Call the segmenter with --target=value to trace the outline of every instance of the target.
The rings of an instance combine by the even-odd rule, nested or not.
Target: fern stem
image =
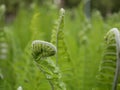
[[[57,35],[56,42],[57,51],[56,56],[56,67],[58,64],[58,35],[60,31],[60,30],[64,28],[64,17],[65,11],[62,7],[60,10],[60,16],[58,20],[57,32],[56,35],[57,33],[56,37]],[[62,23],[63,25],[61,28]]]
[[[60,24],[61,24],[61,18],[60,17],[59,23],[57,28],[57,33],[56,33],[56,48],[57,48],[57,52],[56,52],[56,66],[58,65],[58,33],[59,33]],[[60,16],[61,17],[61,16]]]
[[[116,66],[116,70],[114,79],[112,87],[112,90],[117,90],[118,77],[120,73],[119,70],[120,72],[120,41],[119,36],[120,38],[119,32],[116,28],[112,29],[114,30],[116,42],[116,48],[117,46],[116,50],[117,49],[116,55],[117,53],[117,59]]]
[[[44,75],[46,77],[44,70],[40,67],[43,67],[38,63],[40,62],[35,61],[36,65],[38,66],[40,70]],[[50,87],[51,85],[51,90],[55,90],[54,87],[54,86],[51,81],[47,79],[49,83]]]
[[[57,30],[57,34],[56,37],[57,35],[56,42],[56,46],[57,50],[56,55],[56,66],[58,66],[58,32]]]
[[[54,87],[54,86],[50,80],[48,80],[49,83],[51,87],[51,90],[55,90]]]

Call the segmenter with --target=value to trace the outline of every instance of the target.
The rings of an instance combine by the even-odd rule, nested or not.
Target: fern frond
[[[64,25],[64,18],[65,10],[62,8],[60,11],[60,15],[58,20],[55,24],[53,31],[52,30],[51,43],[52,43],[56,46],[57,50],[56,59],[56,64],[58,64],[62,67],[60,68],[64,67],[65,70],[65,68],[69,68],[64,66],[68,66],[67,65],[63,65],[62,61],[63,62],[65,62],[65,63],[70,61],[70,56],[68,52],[68,51],[64,38],[64,31],[63,33]]]
[[[62,71],[64,80],[67,84],[67,86],[70,86],[68,85],[71,80],[69,80],[71,79],[67,77],[72,77],[73,74],[70,72],[74,72],[71,70],[73,69],[71,59],[67,46],[64,35],[64,30],[63,32],[64,28],[64,16],[65,12],[63,8],[62,10],[61,8],[59,18],[57,22],[55,23],[53,31],[52,30],[51,43],[52,43],[56,46],[57,50],[56,57],[54,58],[53,56],[53,60],[56,60],[56,65],[59,66],[61,71]],[[68,88],[70,87],[66,87]]]
[[[4,16],[6,7],[3,5],[1,5],[0,8],[0,90],[4,90],[9,89],[7,90],[12,90],[14,87],[13,82],[14,84],[14,79],[11,80],[9,77],[13,78],[13,74],[14,76],[12,69],[13,71],[12,64],[11,66],[12,61],[10,55],[11,54],[10,51],[10,46],[8,36],[8,34],[5,30],[5,17]],[[7,73],[6,71],[7,69]]]
[[[110,30],[107,34],[105,38],[105,49],[102,62],[101,61],[101,65],[99,69],[99,73],[97,77],[98,80],[100,84],[102,84],[104,88],[104,85],[108,86],[108,88],[112,89],[113,90],[117,90],[118,79],[120,67],[120,41],[119,37],[120,39],[120,34],[117,28],[114,28]],[[104,90],[106,90],[105,87]]]

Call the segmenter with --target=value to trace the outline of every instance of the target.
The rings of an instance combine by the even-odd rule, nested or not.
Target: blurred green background
[[[104,50],[104,37],[107,31],[114,27],[120,29],[120,11],[119,13],[120,5],[120,0],[0,0],[0,90],[19,90],[19,87],[21,87],[25,90],[51,90],[50,86],[44,76],[40,73],[39,69],[35,65],[31,56],[31,44],[32,40],[38,39],[40,40],[51,41],[51,33],[59,14],[59,10],[62,6],[66,11],[65,17],[64,30],[63,29],[65,42],[72,61],[62,61],[60,65],[61,71],[63,76],[63,80],[66,84],[67,90],[113,90],[107,85],[102,85],[98,84],[97,78],[98,70],[100,63],[102,59],[102,54]],[[69,66],[69,68],[61,68],[64,66]],[[118,90],[120,88],[118,82]]]
[[[120,1],[118,0],[11,0],[13,1],[7,0],[1,0],[0,3],[1,4],[5,4],[7,9],[7,14],[12,13],[16,13],[20,7],[28,7],[28,8],[34,3],[36,3],[40,6],[42,6],[50,4],[56,4],[59,8],[62,7],[66,7],[70,9],[71,8],[77,8],[79,4],[83,1],[84,1],[84,3],[88,2],[88,1],[90,2],[90,6],[91,10],[97,10],[101,11],[102,15],[106,16],[108,14],[115,13],[113,12],[118,12],[120,8]]]

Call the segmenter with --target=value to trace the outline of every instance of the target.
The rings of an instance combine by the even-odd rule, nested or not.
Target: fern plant
[[[51,43],[39,40],[36,40],[32,42],[32,54],[35,61],[37,65],[41,71],[45,76],[51,86],[51,89],[54,90],[66,90],[65,85],[61,79],[61,74],[59,69],[50,58],[47,58],[54,55],[55,55],[57,51],[56,52],[56,47],[53,45]]]
[[[10,47],[6,31],[5,30],[5,16],[4,18],[5,11],[5,7],[6,6],[2,5],[0,7],[0,72],[1,70],[0,75],[0,89],[3,90],[7,90],[5,89],[9,90],[13,90],[14,89],[13,85],[14,81],[14,78],[12,81],[9,77],[13,78],[11,77],[13,77],[13,73],[12,68],[13,70],[11,63],[13,62],[9,60],[11,59],[10,56]],[[7,73],[6,71],[7,69]]]
[[[63,73],[63,69],[66,73],[66,70],[70,70],[71,69],[70,66],[71,66],[69,62],[71,61],[70,56],[68,52],[66,44],[64,40],[64,35],[63,31],[64,25],[64,17],[65,11],[62,7],[62,9],[60,9],[60,13],[58,21],[56,23],[52,33],[51,42],[52,44],[51,44],[47,42],[38,40],[39,41],[33,41],[32,46],[33,50],[32,48],[32,53],[33,57],[37,63],[37,64],[40,69],[44,74],[46,78],[49,82],[52,88],[52,90],[58,90],[56,89],[66,90],[66,88],[64,84],[61,80],[61,72],[58,67],[60,66],[60,67]],[[55,54],[56,56],[51,59],[56,60],[56,64],[54,64],[54,62],[49,58],[44,58],[46,57],[54,55]],[[62,62],[65,62],[65,64],[62,64]],[[53,43],[55,45],[52,45]],[[66,76],[68,74],[67,72]],[[63,75],[65,75],[64,73]]]
[[[117,28],[114,28],[110,30],[107,34],[105,38],[105,49],[102,62],[101,63],[99,70],[99,73],[97,77],[99,84],[98,86],[100,87],[100,90],[117,90],[118,83],[118,79],[120,72],[119,74],[120,68],[120,41],[119,37],[120,39],[120,34]]]
[[[55,60],[56,60],[56,65],[60,67],[61,70],[63,75],[63,80],[67,83],[66,85],[68,89],[70,85],[69,85],[71,81],[71,79],[67,77],[72,77],[73,74],[70,72],[75,72],[71,69],[73,69],[72,66],[71,58],[69,53],[65,39],[64,30],[64,24],[65,10],[62,8],[61,7],[58,20],[56,22],[52,31],[51,39],[51,43],[55,45],[57,49],[57,52],[55,58],[52,59]]]
[[[66,44],[64,40],[64,35],[63,31],[64,27],[64,20],[65,10],[62,8],[61,7],[60,14],[59,18],[54,27],[53,32],[52,30],[51,43],[52,43],[56,46],[58,51],[57,50],[56,59],[56,64],[59,64],[59,61],[61,61],[65,59],[66,57],[66,60],[70,61],[70,58],[68,53]],[[63,57],[61,57],[62,54]]]

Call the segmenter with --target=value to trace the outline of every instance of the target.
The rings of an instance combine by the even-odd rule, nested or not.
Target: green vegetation
[[[119,49],[120,51],[119,47],[120,49],[120,38],[119,40],[120,35],[119,30],[118,32],[117,28],[114,28],[108,32],[105,38],[105,49],[103,57],[103,61],[101,63],[100,70],[99,68],[99,73],[97,77],[99,82],[100,89],[99,90],[105,89],[107,90],[109,86],[109,89],[112,90],[117,90],[117,88],[118,84],[116,84],[120,81],[118,81],[119,75],[119,71],[120,67],[119,62],[120,64],[120,57],[119,52],[120,54]]]
[[[78,8],[71,10],[67,10],[61,9],[59,16],[59,11],[56,7],[52,6],[50,8],[42,6],[41,7],[34,5],[29,9],[20,8],[14,22],[7,24],[4,21],[4,6],[1,6],[0,11],[0,90],[22,90],[20,89],[27,90],[119,90],[119,81],[117,73],[117,69],[119,69],[119,66],[117,62],[119,54],[118,55],[119,50],[115,46],[111,47],[111,45],[118,45],[119,41],[120,40],[116,40],[116,37],[119,37],[119,32],[118,34],[114,34],[115,30],[108,32],[111,28],[115,27],[119,29],[120,28],[119,21],[120,13],[111,15],[104,20],[98,11],[92,12],[91,19],[87,19],[84,14],[83,7],[82,2]],[[112,59],[109,61],[106,59]],[[114,54],[117,53],[117,55]],[[115,83],[118,82],[118,84]],[[105,41],[104,40],[105,36]]]

